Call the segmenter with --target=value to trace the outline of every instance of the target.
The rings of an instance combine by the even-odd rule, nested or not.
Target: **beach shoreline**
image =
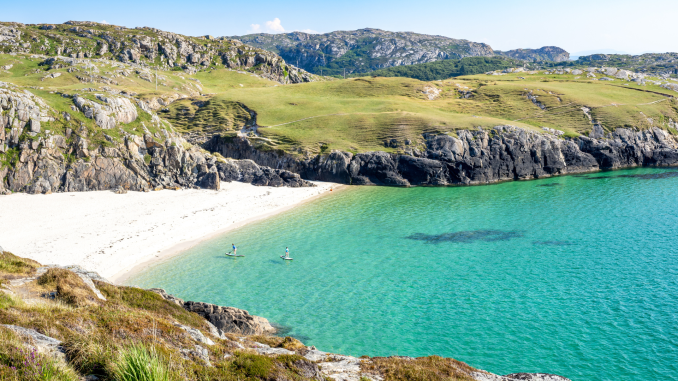
[[[43,264],[76,265],[98,273],[103,277],[115,283],[121,284],[148,267],[177,255],[203,241],[253,222],[262,220],[297,207],[305,202],[340,188],[341,184],[316,182],[316,187],[299,188],[277,187],[258,187],[243,182],[222,183],[221,191],[201,190],[165,190],[154,192],[130,192],[120,195],[110,191],[59,193],[44,195],[34,195],[19,193],[0,197],[0,209],[4,218],[0,219],[0,243],[4,249],[19,256],[33,259]]]
[[[127,270],[115,274],[108,279],[116,284],[123,285],[127,285],[128,281],[137,275],[157,265],[182,254],[186,251],[205,241],[212,239],[228,232],[256,222],[262,221],[275,216],[299,207],[320,197],[328,195],[330,191],[328,191],[308,197],[294,204],[282,207],[244,220],[190,241],[181,242],[165,249],[153,257]],[[348,187],[342,184],[324,183],[322,184],[334,184],[329,188],[333,193]],[[230,246],[224,250],[230,252]]]

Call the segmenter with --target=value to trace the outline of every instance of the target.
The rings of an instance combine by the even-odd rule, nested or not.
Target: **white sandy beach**
[[[133,272],[147,264],[191,247],[202,240],[252,221],[278,213],[339,186],[333,183],[318,183],[315,188],[259,187],[238,182],[222,183],[221,191],[197,190],[166,190],[155,192],[130,192],[120,195],[110,191],[32,195],[20,193],[0,197],[0,247],[17,255],[33,259],[43,264],[79,265],[115,282],[123,282]]]

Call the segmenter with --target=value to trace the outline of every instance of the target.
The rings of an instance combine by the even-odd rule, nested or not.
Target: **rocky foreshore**
[[[101,353],[107,353],[99,341],[115,342],[111,356],[119,350],[118,345],[145,340],[179,356],[171,360],[173,366],[200,372],[210,372],[214,369],[229,369],[236,372],[243,371],[242,364],[275,362],[277,366],[243,370],[256,380],[290,380],[379,381],[393,379],[395,371],[426,373],[437,380],[457,379],[487,381],[570,381],[564,377],[543,373],[518,373],[502,376],[476,369],[458,361],[435,356],[416,358],[403,356],[381,357],[355,357],[321,351],[313,346],[307,346],[294,338],[273,336],[275,330],[267,320],[236,308],[182,300],[160,289],[145,290],[115,285],[95,273],[76,266],[41,265],[29,259],[17,257],[0,249],[0,261],[4,265],[0,270],[0,294],[4,303],[0,310],[0,346],[13,339],[14,344],[28,347],[31,352],[13,352],[10,356],[31,356],[39,361],[50,358],[62,370],[71,367],[86,375],[84,379],[93,380],[106,375],[106,362]],[[100,367],[81,366],[83,357],[89,358],[91,348],[101,348],[96,360]],[[78,314],[79,318],[61,322],[61,315],[38,316],[51,310]],[[135,316],[144,317],[136,323],[147,326],[128,326]],[[90,336],[93,330],[105,337]]]
[[[661,167],[678,165],[678,143],[675,137],[658,127],[643,131],[621,128],[606,134],[600,126],[596,125],[588,137],[563,138],[553,133],[541,133],[510,126],[498,126],[491,130],[457,131],[457,136],[445,135],[425,135],[422,149],[410,148],[407,142],[388,141],[384,143],[401,149],[403,153],[370,152],[354,154],[336,151],[329,154],[303,158],[257,150],[247,138],[224,139],[216,136],[204,145],[210,150],[235,159],[250,159],[257,164],[298,173],[303,179],[358,185],[416,186],[472,185],[493,183],[503,181],[531,179],[601,170],[645,166]]]

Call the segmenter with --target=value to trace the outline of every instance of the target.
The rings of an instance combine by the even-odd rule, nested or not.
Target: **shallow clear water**
[[[322,197],[294,210],[205,242],[183,254],[158,265],[128,283],[146,287],[161,287],[182,298],[240,307],[288,328],[289,333],[323,350],[354,355],[438,355],[455,358],[494,373],[543,372],[560,374],[575,380],[678,380],[678,171],[667,169],[637,169],[476,187],[418,188],[355,187]],[[223,255],[234,241],[245,258],[228,258]],[[295,261],[280,260],[286,245]]]

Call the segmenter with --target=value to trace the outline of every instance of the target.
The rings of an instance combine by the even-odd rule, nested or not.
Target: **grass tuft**
[[[167,366],[153,348],[150,350],[141,345],[135,345],[121,350],[117,359],[115,362],[113,374],[116,381],[168,381],[171,379]]]
[[[30,259],[24,258],[19,257],[9,252],[5,251],[6,252],[0,252],[0,272],[26,276],[34,274],[36,269],[41,266],[39,263]]]
[[[49,289],[56,289],[56,295],[58,299],[72,306],[83,306],[92,305],[97,303],[97,297],[78,275],[68,270],[57,268],[50,268],[46,273],[42,275],[37,279],[37,283],[42,286]]]

